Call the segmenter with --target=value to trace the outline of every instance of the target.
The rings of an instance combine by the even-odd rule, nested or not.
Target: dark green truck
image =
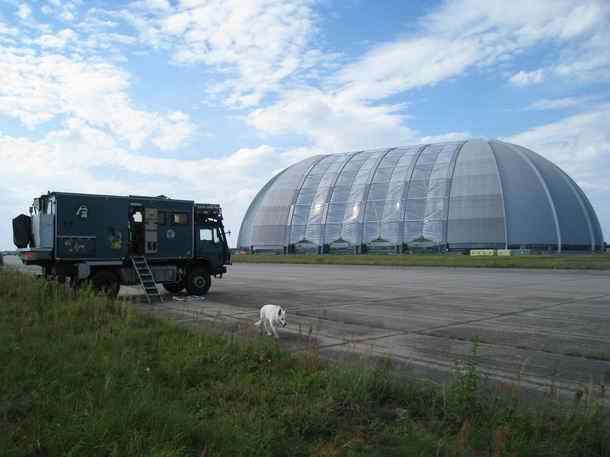
[[[176,293],[185,288],[192,295],[205,295],[210,288],[212,276],[220,277],[227,272],[226,265],[230,264],[230,254],[224,229],[221,207],[215,204],[202,204],[187,200],[178,200],[165,197],[121,196],[50,192],[34,200],[29,216],[23,214],[13,219],[14,241],[24,264],[42,266],[45,277],[53,277],[62,282],[69,278],[71,283],[77,285],[87,280],[97,289],[116,295],[121,285],[143,285],[149,299],[156,294],[156,284],[162,284],[168,291]]]

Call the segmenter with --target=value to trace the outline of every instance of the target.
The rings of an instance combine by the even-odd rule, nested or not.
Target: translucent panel
[[[323,175],[319,174],[317,175],[309,175],[305,180],[303,186],[303,188],[312,189],[317,189],[318,186],[320,181],[321,180]]]
[[[292,243],[293,244],[304,240],[305,236],[305,225],[294,225],[291,227],[290,236],[290,243]]]
[[[366,223],[363,227],[364,231],[363,236],[363,243],[367,243],[377,239],[381,238],[381,224],[377,223]]]
[[[367,160],[360,155],[352,159],[344,168],[343,173],[350,174],[350,173],[355,175],[357,172]]]
[[[368,200],[385,200],[388,188],[388,183],[384,184],[373,184],[369,187]]]
[[[410,183],[408,197],[411,198],[424,198],[427,196],[428,188],[428,181],[424,180],[412,180]]]
[[[331,204],[328,208],[327,220],[325,221],[328,223],[339,223],[343,222],[346,206],[345,204]]]
[[[356,244],[360,242],[361,236],[362,225],[359,223],[355,223],[351,224],[344,224],[342,228],[341,238],[353,244]]]
[[[344,223],[348,224],[353,223],[360,220],[361,213],[362,209],[362,202],[355,202],[347,205],[345,210],[344,217]]]
[[[369,201],[366,206],[365,217],[365,221],[377,221],[383,219],[383,213],[385,205],[385,201]]]
[[[342,226],[341,224],[335,224],[327,223],[325,226],[325,233],[324,238],[326,243],[331,243],[336,240],[340,239]]]
[[[411,241],[441,243],[445,242],[447,212],[448,205],[449,179],[452,172],[451,168],[453,159],[460,144],[433,145],[423,150],[416,163],[408,189],[405,207],[405,241]]]
[[[332,194],[330,200],[332,202],[344,202],[348,200],[351,191],[350,187],[346,186],[337,186],[333,188]]]
[[[322,187],[328,187],[332,186],[335,182],[337,176],[336,173],[326,173],[320,181],[319,186]]]
[[[413,159],[417,156],[417,152],[419,148],[418,148],[404,154],[400,159],[397,165],[397,167],[402,167],[410,165]]]
[[[454,152],[455,148],[452,146],[447,145],[449,146],[444,147],[438,154],[437,158],[436,159],[436,163],[443,163],[450,162],[452,159]]]
[[[436,163],[430,175],[430,179],[435,180],[441,179],[445,179],[449,178],[448,174],[450,162],[445,162],[443,163]]]
[[[398,221],[402,219],[403,209],[401,200],[387,200],[384,205],[383,216],[383,221]]]
[[[306,226],[305,235],[305,239],[315,244],[321,244],[321,239],[322,225],[318,224],[310,224]]]
[[[355,178],[357,174],[357,172],[347,172],[344,170],[342,174],[340,176],[336,184],[339,185],[351,185]]]
[[[382,226],[382,231],[384,239],[393,243],[398,244],[402,241],[402,234],[400,231],[402,226],[400,222],[384,222]]]
[[[435,163],[438,155],[438,147],[431,146],[423,151],[417,163],[417,167],[427,164],[431,166]]]
[[[390,181],[393,172],[393,168],[378,168],[375,173],[373,180],[373,183],[384,183]]]
[[[431,173],[433,168],[433,163],[423,163],[421,164],[418,162],[415,169],[413,173],[413,178],[411,179],[418,180],[425,180],[429,179]]]
[[[463,147],[456,162],[451,188],[451,195],[449,203],[449,208],[447,234],[449,244],[480,246],[480,240],[499,246],[505,245],[506,239],[504,227],[504,208],[498,172],[493,154],[487,142],[479,141],[470,141]]]
[[[426,201],[426,207],[425,212],[424,219],[428,220],[441,219],[446,219],[446,211],[447,199],[441,198],[428,198]]]
[[[328,200],[331,189],[330,187],[319,187],[314,197],[313,201],[313,205],[322,204],[326,203]]]
[[[315,204],[311,206],[307,223],[310,224],[320,224],[322,221],[322,217],[325,205],[321,204]]]
[[[405,181],[410,178],[410,176],[412,168],[411,166],[405,166],[401,167],[397,167],[394,171],[392,175],[391,180],[393,182],[398,181],[396,182]]]
[[[392,182],[388,187],[388,191],[385,197],[389,200],[397,200],[401,199],[404,191],[405,183],[401,182]]]
[[[354,187],[355,186],[359,186],[368,184],[370,181],[370,174],[371,170],[367,170],[361,170],[356,177],[353,182]]]
[[[423,229],[423,221],[408,221],[404,223],[404,241],[408,243],[413,241],[422,237]]]
[[[388,152],[381,163],[381,167],[386,166],[385,164],[392,164],[393,167],[400,159],[402,157],[406,154],[409,149],[401,148],[397,148]]]
[[[445,236],[445,231],[446,221],[425,221],[422,227],[422,238],[427,241],[432,241],[436,243],[443,243]]]
[[[316,190],[312,188],[313,189],[301,189],[301,190],[298,195],[296,202],[298,204],[310,204],[313,200]]]
[[[379,168],[388,168],[393,169],[397,164],[400,159],[401,155],[402,155],[400,151],[398,151],[398,153],[391,152],[386,155],[381,162],[379,166]]]
[[[304,176],[311,167],[325,159],[318,156],[307,159],[288,168],[268,182],[254,199],[242,223],[238,240],[238,246],[249,247],[278,248],[283,246],[287,243],[288,233],[286,227],[289,222],[289,217],[292,212],[291,210]]]
[[[310,205],[298,205],[294,207],[292,223],[296,225],[306,224],[309,217],[310,209]]]
[[[348,198],[348,201],[353,202],[358,202],[362,200],[363,200],[366,190],[366,185],[360,185],[358,186],[354,185],[354,186],[351,190],[350,194]]]
[[[406,202],[406,220],[412,221],[415,220],[423,220],[425,214],[426,208],[426,200],[422,198],[420,199],[408,199]]]
[[[427,194],[428,198],[440,197],[445,198],[448,196],[449,186],[449,181],[444,179],[438,179],[436,180],[430,180],[428,184]]]

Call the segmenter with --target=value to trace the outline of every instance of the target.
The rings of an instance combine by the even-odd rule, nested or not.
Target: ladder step
[[[144,290],[148,303],[151,304],[154,300],[162,303],[163,300],[157,288],[157,285],[149,265],[145,257],[140,256],[136,257],[131,256],[131,260],[141,286]]]

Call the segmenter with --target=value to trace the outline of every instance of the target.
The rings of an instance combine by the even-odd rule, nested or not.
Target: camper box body
[[[188,200],[176,200],[165,197],[123,196],[97,195],[53,192],[35,199],[29,217],[22,215],[13,221],[15,244],[20,248],[20,256],[26,264],[42,265],[46,274],[62,278],[68,277],[82,280],[92,276],[96,270],[104,269],[117,275],[121,284],[137,284],[139,279],[133,263],[133,258],[144,258],[150,266],[156,282],[166,284],[171,288],[171,284],[187,284],[188,275],[195,267],[204,268],[210,276],[221,276],[230,262],[230,255],[222,222],[222,215],[219,205],[207,204],[197,204]]]

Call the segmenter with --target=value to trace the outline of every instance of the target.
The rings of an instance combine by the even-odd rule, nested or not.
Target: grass
[[[493,256],[439,255],[426,254],[412,255],[378,255],[373,254],[359,255],[274,255],[259,254],[252,255],[234,255],[231,260],[235,263],[283,263],[306,264],[359,265],[417,266],[422,267],[460,267],[483,268],[516,268],[551,269],[606,270],[610,270],[610,256],[601,254],[584,256],[585,255],[560,255],[511,257]]]
[[[213,335],[199,330],[191,330],[138,313],[125,304],[96,296],[88,289],[75,296],[48,283],[17,272],[0,272],[0,448],[5,456],[347,456],[605,456],[610,454],[609,419],[605,410],[587,390],[569,405],[550,399],[532,408],[520,400],[513,388],[492,389],[485,384],[477,368],[476,355],[457,365],[451,382],[444,386],[400,382],[388,365],[375,369],[349,365],[324,366],[314,350],[296,356],[279,350],[270,338]]]

